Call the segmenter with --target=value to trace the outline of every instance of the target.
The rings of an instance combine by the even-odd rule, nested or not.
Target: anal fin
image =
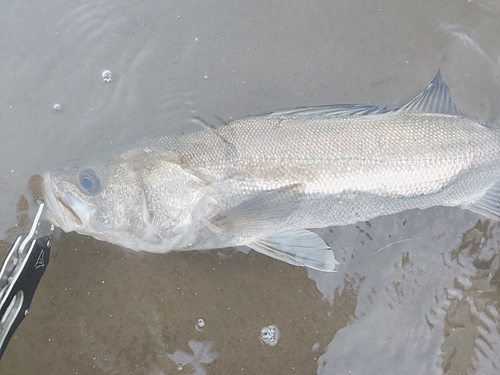
[[[303,229],[282,232],[253,242],[247,245],[256,251],[287,263],[298,266],[302,266],[326,272],[334,272],[335,267],[338,263],[336,260],[333,252],[320,236],[310,231]]]

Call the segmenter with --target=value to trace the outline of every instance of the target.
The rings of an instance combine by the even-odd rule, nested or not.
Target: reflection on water
[[[500,365],[499,353],[500,341],[497,305],[500,297],[497,284],[499,224],[481,220],[473,225],[474,215],[464,214],[471,222],[457,220],[463,213],[457,210],[435,209],[405,213],[394,217],[374,219],[366,228],[375,243],[381,243],[405,236],[412,238],[410,242],[397,241],[389,248],[383,246],[368,253],[359,251],[363,248],[364,237],[360,231],[356,240],[348,238],[338,241],[348,259],[338,271],[348,276],[353,268],[361,281],[354,320],[337,333],[320,359],[318,373],[373,373],[396,374],[405,373],[410,367],[415,374],[464,373],[495,373]],[[326,284],[323,275],[311,275],[321,288]],[[395,220],[390,233],[379,232],[375,228],[391,228],[390,221]],[[447,224],[456,221],[453,229]],[[333,306],[337,303],[334,297]]]
[[[189,354],[183,351],[179,350],[172,354],[167,354],[167,357],[172,361],[177,364],[177,370],[185,370],[189,373],[195,375],[203,375],[207,373],[203,365],[211,363],[216,359],[217,355],[211,352],[213,344],[190,340],[188,344],[193,354]],[[188,364],[192,368],[190,369],[186,368]]]
[[[463,369],[468,369],[474,373],[491,374],[500,371],[500,341],[498,304],[500,300],[499,287],[500,276],[498,272],[500,258],[498,251],[500,237],[498,231],[498,224],[487,221],[478,221],[477,225],[464,233],[459,248],[452,252],[449,261],[459,266],[460,273],[456,275],[454,286],[447,291],[448,303],[444,325],[445,340],[442,346],[443,354],[443,369],[452,373],[457,373]]]

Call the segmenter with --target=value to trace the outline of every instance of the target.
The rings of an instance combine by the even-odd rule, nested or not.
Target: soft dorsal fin
[[[406,105],[396,111],[403,112],[436,113],[453,115],[458,116],[463,116],[454,103],[452,99],[449,87],[444,82],[439,69],[434,78],[426,88],[426,89]]]

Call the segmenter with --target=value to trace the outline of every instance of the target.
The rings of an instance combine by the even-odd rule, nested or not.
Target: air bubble
[[[201,332],[205,326],[206,323],[205,322],[202,318],[199,318],[197,321],[195,328],[199,331]]]
[[[61,105],[59,103],[55,103],[57,104],[54,104],[53,108],[54,112],[58,112],[61,111]]]
[[[276,325],[275,326],[274,324],[263,327],[260,334],[259,339],[262,343],[270,346],[274,346],[278,343],[280,336],[280,332]]]
[[[112,81],[112,75],[111,71],[107,70],[106,70],[102,72],[103,81],[106,83],[108,83]]]

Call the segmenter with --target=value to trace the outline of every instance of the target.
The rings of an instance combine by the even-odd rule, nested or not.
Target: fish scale
[[[344,118],[321,119],[307,118],[295,118],[279,127],[268,126],[281,120],[267,117],[247,118],[234,123],[234,130],[227,131],[223,128],[210,137],[204,137],[207,144],[214,143],[213,150],[221,142],[219,135],[239,151],[228,158],[215,160],[204,153],[196,153],[196,146],[190,144],[190,139],[181,138],[173,149],[181,155],[189,149],[194,155],[186,167],[205,174],[217,176],[236,169],[248,179],[264,184],[262,190],[299,183],[302,191],[308,193],[337,194],[347,189],[383,195],[408,196],[428,194],[438,191],[455,178],[459,172],[485,162],[497,160],[500,150],[500,141],[497,133],[468,119],[438,114],[390,114],[384,115],[366,116],[354,119]],[[298,136],[285,136],[297,132]],[[317,138],[323,139],[318,146]],[[468,196],[470,192],[464,191],[464,196]],[[419,178],[412,178],[413,173]]]

